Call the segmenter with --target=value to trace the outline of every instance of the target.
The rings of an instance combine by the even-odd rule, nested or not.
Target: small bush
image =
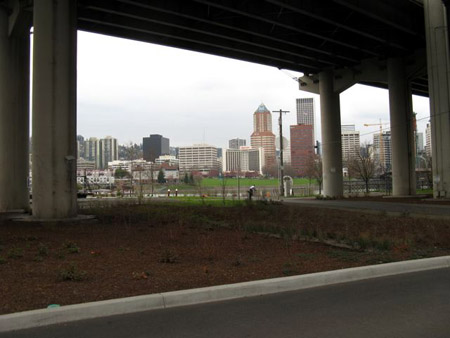
[[[302,259],[308,260],[313,259],[316,257],[316,254],[312,253],[298,253],[297,256]]]
[[[38,255],[42,257],[47,256],[48,256],[48,254],[49,250],[47,246],[42,243],[39,243],[38,250]]]
[[[175,263],[178,261],[178,258],[175,252],[169,249],[165,249],[161,255],[159,262],[164,263],[174,264]]]
[[[63,281],[81,281],[86,279],[87,273],[86,271],[82,270],[79,269],[75,264],[71,263],[68,267],[61,269],[59,273],[60,279]]]
[[[387,251],[391,249],[392,247],[392,242],[386,239],[385,240],[377,242],[375,246],[377,249],[383,251]]]
[[[14,247],[8,251],[7,256],[9,258],[15,259],[22,258],[23,256],[23,250],[22,248]]]
[[[37,262],[41,262],[45,259],[41,256],[39,255],[36,255],[33,259],[33,261]]]
[[[80,251],[80,249],[77,244],[71,241],[69,241],[64,244],[64,248],[66,249],[67,253],[72,254],[79,253]]]

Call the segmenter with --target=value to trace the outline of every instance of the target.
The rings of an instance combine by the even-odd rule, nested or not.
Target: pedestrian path
[[[371,201],[339,200],[328,200],[306,199],[285,199],[283,203],[294,204],[298,204],[306,206],[326,208],[350,210],[351,211],[361,211],[385,214],[391,216],[393,216],[427,217],[434,218],[450,219],[450,206],[444,205],[423,204],[411,203],[403,203]]]

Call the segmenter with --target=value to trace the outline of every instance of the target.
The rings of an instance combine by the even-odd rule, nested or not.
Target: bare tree
[[[289,164],[285,164],[284,167],[284,175],[287,176],[293,177],[297,176],[297,174],[294,168]]]
[[[274,165],[267,165],[262,168],[262,172],[265,177],[278,177],[278,165],[276,164],[272,164]]]
[[[433,188],[433,179],[432,162],[432,158],[430,155],[426,154],[425,155],[424,157],[426,169],[426,177],[428,185],[431,188]]]
[[[223,203],[225,206],[226,194],[226,178],[222,173],[222,178],[221,185],[222,195]]]
[[[306,171],[305,170],[306,175],[309,179],[311,185],[312,178],[316,180],[319,187],[319,194],[321,194],[323,178],[322,163],[321,157],[317,155],[313,154],[311,154],[307,160]]]
[[[366,193],[369,193],[369,185],[370,179],[375,176],[376,168],[375,162],[373,158],[370,144],[366,143],[362,146],[362,151],[356,153],[353,157],[349,159],[348,165],[353,175],[363,180],[365,184]]]

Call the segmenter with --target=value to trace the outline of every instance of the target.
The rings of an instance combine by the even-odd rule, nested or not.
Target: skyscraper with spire
[[[269,167],[276,164],[275,136],[272,131],[272,117],[270,112],[265,105],[261,103],[253,115],[254,132],[251,135],[251,148],[264,148],[264,165]]]

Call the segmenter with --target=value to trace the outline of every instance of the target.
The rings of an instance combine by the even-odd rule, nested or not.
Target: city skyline
[[[209,143],[221,148],[227,148],[228,140],[234,138],[248,139],[252,129],[252,110],[263,101],[270,111],[280,109],[292,111],[284,119],[283,134],[288,135],[290,125],[296,124],[296,99],[314,97],[316,104],[316,139],[320,139],[320,97],[298,90],[298,84],[287,75],[299,76],[292,72],[281,71],[276,68],[188,51],[88,33],[79,31],[78,72],[78,135],[115,135],[120,144],[136,143],[150,132],[160,134],[170,138],[173,145],[182,146],[198,143]],[[388,92],[383,89],[357,85],[341,94],[341,124],[355,124],[357,130],[361,130],[361,141],[370,140],[377,129],[364,127],[363,123],[385,122],[389,121],[389,109]],[[414,111],[418,113],[419,132],[424,132],[429,113],[428,99],[414,96]]]

